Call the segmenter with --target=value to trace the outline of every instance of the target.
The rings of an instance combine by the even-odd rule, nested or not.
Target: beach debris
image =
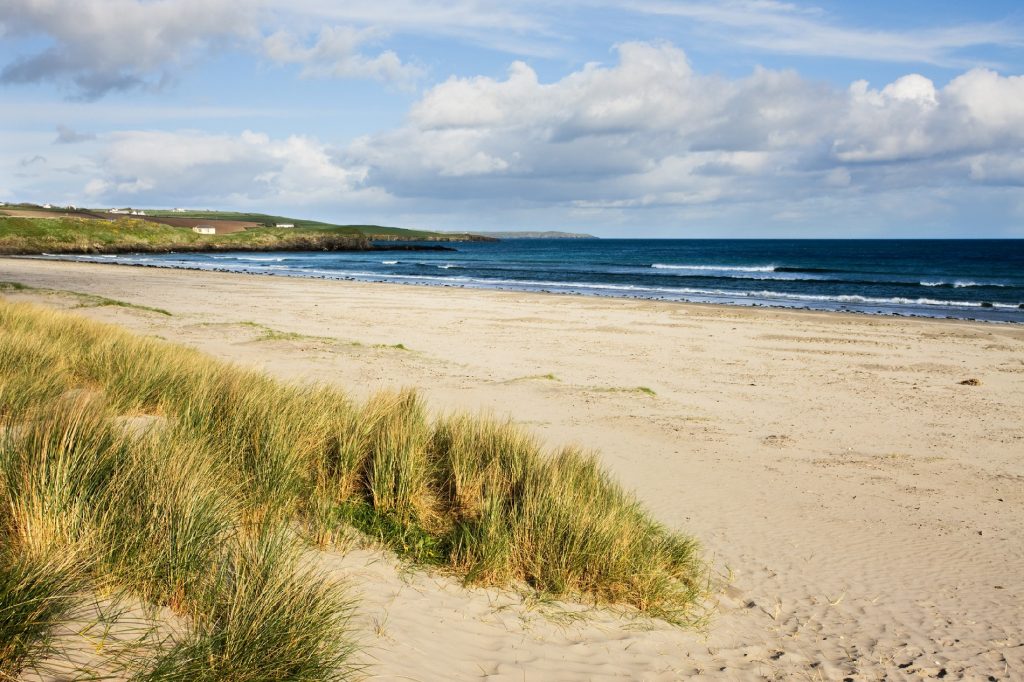
[[[960,385],[973,386],[978,386],[982,383],[979,379],[975,378],[969,378],[963,380],[959,382]]]

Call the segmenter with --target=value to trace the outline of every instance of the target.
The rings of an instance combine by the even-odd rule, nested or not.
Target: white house
[[[199,234],[212,235],[216,234],[216,228],[208,225],[200,225],[192,227],[192,231]]]
[[[180,213],[188,212],[187,211],[187,209],[181,208],[175,208],[174,207],[173,212]]]
[[[126,209],[110,208],[112,209],[109,209],[108,213],[113,214],[128,214],[130,210]]]
[[[42,208],[47,209],[51,209],[53,208],[51,204],[47,203],[42,206]]]
[[[276,226],[278,228],[293,228],[296,226],[292,223],[277,223]]]

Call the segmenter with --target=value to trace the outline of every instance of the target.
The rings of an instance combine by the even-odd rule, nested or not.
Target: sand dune
[[[698,673],[728,679],[1021,678],[1024,668],[1024,329],[1011,326],[390,285],[364,284],[5,259],[0,261],[0,280],[94,294],[171,311],[171,317],[126,308],[86,307],[81,313],[193,346],[292,379],[334,381],[361,396],[382,387],[418,386],[437,409],[486,409],[524,421],[551,444],[573,441],[600,451],[602,459],[665,523],[701,537],[720,583],[717,612],[704,635],[578,606],[536,605],[509,591],[467,590],[445,577],[403,571],[392,559],[367,550],[323,557],[364,596],[360,620],[373,679],[677,679]],[[33,292],[4,293],[67,307],[82,303],[76,297]],[[299,336],[267,341],[266,328]]]

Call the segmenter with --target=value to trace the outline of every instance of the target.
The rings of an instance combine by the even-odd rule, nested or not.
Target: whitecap
[[[703,271],[725,271],[748,272],[774,272],[775,265],[761,266],[745,266],[723,265],[684,265],[656,263],[651,265],[651,268],[657,269],[680,270]]]

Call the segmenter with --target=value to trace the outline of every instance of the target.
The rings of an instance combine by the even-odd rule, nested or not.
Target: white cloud
[[[52,40],[52,45],[34,54],[24,55],[5,65],[0,72],[0,81],[11,83],[49,80],[68,81],[86,98],[99,96],[111,90],[158,85],[170,77],[169,68],[223,41],[234,40],[254,30],[252,18],[243,4],[228,0],[157,0],[150,2],[135,0],[6,0],[1,21],[10,31],[23,35],[44,34]]]
[[[387,50],[372,56],[364,54],[360,51],[365,44],[379,40],[382,36],[380,31],[372,28],[360,29],[348,26],[323,27],[311,45],[306,45],[290,31],[278,31],[264,39],[264,49],[268,57],[278,63],[296,63],[302,65],[302,75],[306,77],[328,77],[345,78],[349,77],[372,78],[401,85],[409,85],[423,74],[422,69],[402,62],[395,52]]]
[[[755,180],[794,165],[793,152],[819,144],[831,112],[842,98],[788,73],[759,69],[748,78],[735,81],[695,73],[682,50],[666,44],[629,43],[618,47],[619,63],[611,67],[592,63],[554,83],[541,83],[532,69],[521,62],[513,63],[504,81],[489,78],[451,79],[426,92],[411,111],[406,125],[398,130],[355,141],[347,157],[370,168],[370,180],[398,194],[420,195],[499,190],[533,200],[562,201],[591,205],[596,201],[628,201],[631,205],[707,201],[747,193],[750,188],[729,181],[737,175]]]
[[[342,166],[328,147],[308,137],[296,136],[274,139],[264,134],[246,131],[238,135],[216,135],[195,131],[160,132],[146,131],[126,131],[103,136],[100,168],[106,170],[101,176],[90,178],[84,187],[87,194],[112,201],[133,199],[136,203],[185,201],[189,203],[222,204],[226,198],[240,202],[325,202],[356,193],[363,178],[363,169]]]
[[[617,64],[589,64],[557,81],[544,84],[527,64],[514,62],[505,78],[452,78],[423,93],[401,128],[356,140],[345,153],[348,163],[367,168],[367,182],[400,197],[522,202],[545,206],[630,208],[773,201],[782,196],[793,202],[817,194],[846,196],[849,191],[876,192],[927,186],[955,186],[1015,177],[1017,165],[995,159],[1024,149],[1024,79],[981,69],[971,70],[940,89],[925,77],[912,73],[878,89],[860,80],[845,92],[804,79],[794,72],[759,68],[746,78],[732,79],[696,73],[681,50],[668,44],[631,43],[619,46]]]
[[[588,37],[574,30],[584,12],[588,24],[606,29],[625,14],[629,25],[645,33],[653,24],[659,34],[689,31],[706,46],[790,54],[929,64],[960,68],[978,65],[977,59],[969,63],[964,51],[994,46],[1011,49],[1024,48],[1024,29],[1010,21],[895,30],[851,26],[816,7],[768,0],[725,0],[718,2],[683,0],[644,0],[626,5],[599,0],[575,0],[555,6],[530,0],[355,0],[344,2],[332,0],[4,0],[0,20],[0,34],[15,47],[16,58],[0,66],[0,83],[54,81],[70,85],[78,95],[89,100],[118,89],[159,88],[174,81],[181,67],[221,50],[239,50],[248,55],[265,54],[276,62],[300,64],[302,76],[373,78],[405,86],[423,74],[415,55],[402,55],[385,45],[366,51],[387,36],[401,35],[444,39],[523,56],[572,57]],[[39,36],[47,40],[48,47],[35,48]]]
[[[850,87],[848,104],[836,131],[834,150],[840,160],[851,162],[893,161],[986,151],[997,152],[1009,146],[1020,147],[1024,142],[1024,78],[1017,76],[1005,77],[986,69],[974,69],[956,78],[939,91],[930,80],[918,75],[906,76],[880,90],[870,89],[866,82],[859,81]]]
[[[106,203],[325,207],[374,206],[404,225],[424,225],[425,216],[440,216],[456,225],[479,220],[544,222],[555,227],[594,220],[638,223],[686,221],[826,221],[938,220],[937,216],[968,216],[972,207],[1020,205],[1011,195],[1024,181],[1024,78],[982,69],[969,70],[942,87],[916,73],[875,85],[859,80],[846,89],[811,81],[794,72],[758,68],[740,79],[700,73],[681,49],[666,43],[629,43],[618,46],[611,64],[590,63],[549,82],[524,62],[513,62],[503,77],[451,78],[423,92],[399,126],[337,147],[311,137],[244,132],[233,136],[188,130],[103,133],[83,144],[47,147],[80,166],[76,189]],[[8,167],[22,173],[17,162],[34,154],[24,145],[8,155]]]
[[[322,23],[323,14],[302,14],[288,4],[266,0],[5,0],[0,18],[0,29],[23,37],[45,36],[50,44],[39,51],[29,51],[0,66],[0,83],[27,83],[51,81],[69,85],[81,99],[94,99],[112,91],[164,87],[183,65],[217,51],[235,49],[256,52],[264,50],[272,59],[284,63],[302,63],[304,75],[374,78],[406,84],[420,74],[417,68],[403,62],[391,49],[367,56],[359,48],[384,35],[374,27],[324,26],[312,45],[305,45],[297,35],[305,35],[305,27]]]

